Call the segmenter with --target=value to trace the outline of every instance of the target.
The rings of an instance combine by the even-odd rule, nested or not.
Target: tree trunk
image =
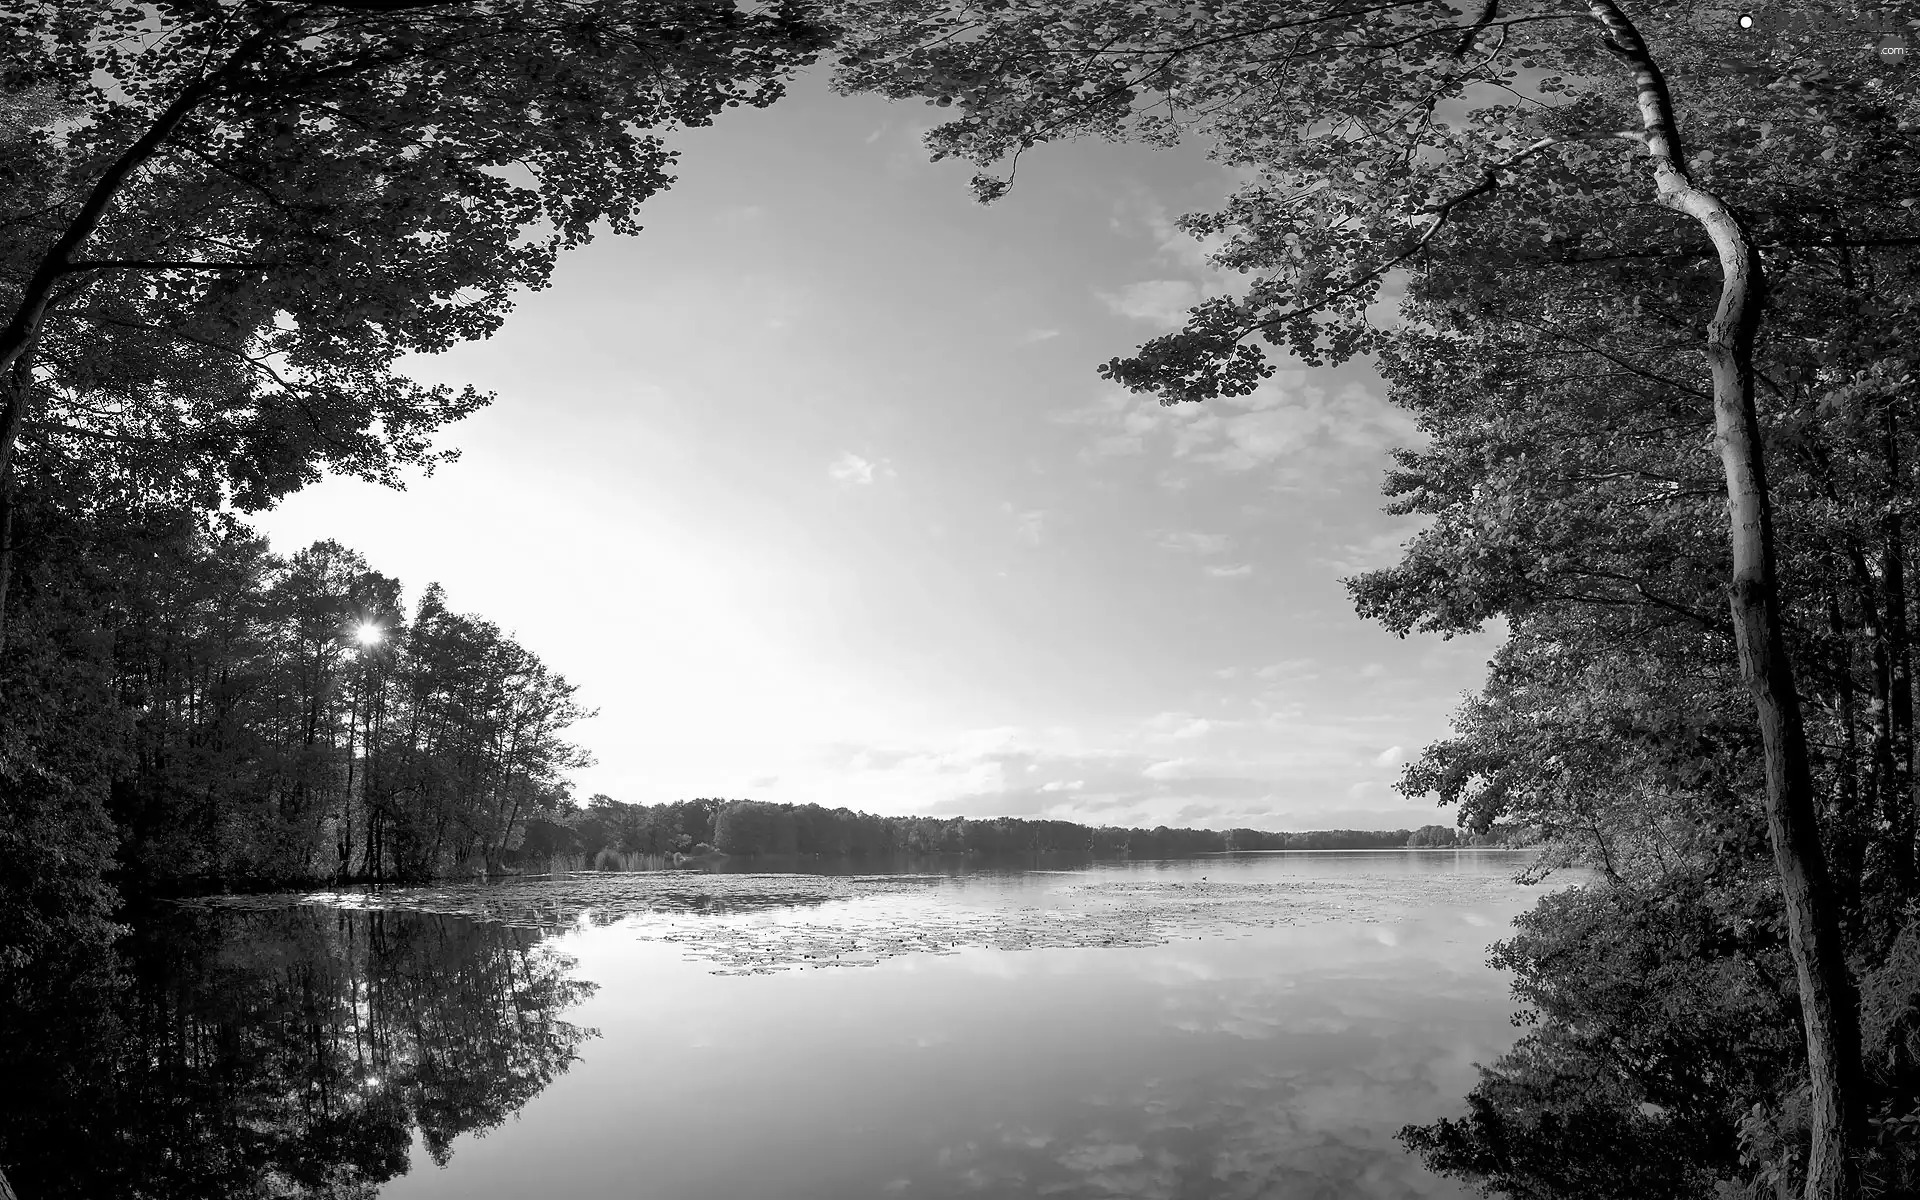
[[[4,647],[7,628],[6,611],[14,560],[15,501],[17,486],[12,450],[17,441],[31,395],[32,355],[23,352],[14,361],[6,376],[5,401],[0,410],[0,648]]]
[[[1888,823],[1889,867],[1901,903],[1916,892],[1915,817],[1913,798],[1914,736],[1914,704],[1904,574],[1904,520],[1897,511],[1888,513],[1883,526],[1882,576],[1888,680],[1889,740],[1884,814]],[[1882,439],[1890,505],[1904,493],[1897,432],[1891,408],[1882,411]]]
[[[1851,1152],[1860,1117],[1860,1053],[1857,1004],[1846,965],[1836,898],[1821,845],[1808,749],[1781,616],[1772,524],[1757,415],[1753,402],[1752,341],[1761,285],[1758,257],[1723,206],[1713,202],[1736,252],[1721,254],[1727,272],[1721,309],[1710,327],[1708,352],[1714,379],[1716,434],[1727,480],[1733,575],[1729,593],[1742,671],[1754,699],[1764,748],[1768,824],[1786,906],[1789,941],[1796,966],[1812,1088],[1812,1140],[1805,1194],[1808,1200],[1840,1200],[1858,1195],[1858,1180]],[[1736,255],[1748,259],[1749,270],[1740,270]]]
[[[1785,904],[1789,944],[1795,965],[1809,1066],[1812,1135],[1804,1194],[1807,1200],[1854,1200],[1860,1188],[1853,1152],[1862,1126],[1860,1038],[1856,995],[1846,965],[1838,909],[1818,829],[1810,757],[1782,619],[1774,549],[1774,533],[1754,392],[1753,346],[1764,301],[1765,275],[1760,256],[1729,206],[1696,186],[1687,171],[1665,79],[1637,31],[1611,0],[1599,0],[1588,11],[1606,28],[1606,47],[1633,69],[1644,134],[1660,202],[1699,221],[1717,251],[1723,275],[1721,302],[1708,326],[1706,353],[1712,378],[1716,437],[1726,479],[1732,558],[1729,598],[1743,676],[1753,697],[1764,750],[1768,825]]]
[[[1829,631],[1842,654],[1836,686],[1836,704],[1842,745],[1836,770],[1838,793],[1835,811],[1838,828],[1832,856],[1844,913],[1857,921],[1862,910],[1861,882],[1864,840],[1861,834],[1861,792],[1858,772],[1859,752],[1857,732],[1858,704],[1853,676],[1852,644],[1837,594],[1829,592],[1827,600]]]

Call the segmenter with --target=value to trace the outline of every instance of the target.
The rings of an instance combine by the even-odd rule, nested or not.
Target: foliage
[[[626,803],[598,794],[582,808],[561,811],[553,821],[542,821],[537,841],[531,828],[515,861],[527,866],[541,858],[578,854],[591,866],[603,851],[653,856],[684,852],[706,841],[724,855],[859,858],[905,855],[960,854],[984,859],[1009,860],[1040,855],[1100,859],[1155,859],[1240,851],[1395,849],[1415,844],[1408,830],[1268,832],[1249,829],[1226,830],[1096,827],[1055,820],[888,817],[823,806],[705,799],[650,806]],[[1459,839],[1459,844],[1502,845],[1520,831],[1503,827],[1478,838]],[[1440,841],[1428,826],[1429,844],[1456,845],[1454,840]]]
[[[751,801],[740,801],[726,805],[715,817],[713,844],[714,850],[727,855],[792,854],[798,850],[798,830],[792,807]]]
[[[708,123],[727,106],[769,104],[820,45],[820,33],[786,5],[564,3],[554,0],[359,3],[354,0],[231,0],[159,7],[30,0],[0,18],[0,95],[10,98],[9,161],[0,181],[0,369],[30,368],[20,440],[25,482],[68,468],[115,471],[201,507],[260,508],[329,470],[391,480],[398,465],[432,463],[431,433],[487,400],[481,393],[418,385],[397,372],[399,359],[490,335],[522,291],[546,287],[559,252],[588,242],[596,228],[635,233],[638,205],[668,185],[674,156],[661,134]],[[0,462],[16,436],[0,428]]]
[[[573,702],[574,687],[488,621],[450,611],[439,587],[427,587],[410,622],[399,610],[400,585],[336,542],[320,542],[282,562],[257,539],[232,528],[192,535],[170,548],[177,559],[127,578],[117,613],[116,691],[134,712],[134,769],[114,781],[113,807],[130,840],[127,867],[138,881],[171,887],[355,877],[416,879],[497,862],[530,814],[552,811],[565,797],[565,771],[586,761],[560,734],[587,714]],[[380,635],[370,646],[356,639],[369,626]]]
[[[321,542],[284,560],[233,521],[127,523],[107,535],[48,511],[28,511],[22,611],[3,659],[12,684],[0,693],[5,803],[0,805],[0,958],[6,973],[51,969],[59,951],[111,939],[117,896],[108,882],[173,891],[354,878],[410,878],[495,867],[533,814],[552,811],[567,798],[566,773],[585,759],[562,735],[583,716],[572,685],[488,621],[450,611],[440,590],[428,588],[411,622],[399,612],[400,585],[336,542]],[[355,640],[366,622],[385,634],[374,648]]]
[[[1471,839],[1461,839],[1457,828],[1429,823],[1414,831],[1409,836],[1405,844],[1410,848],[1447,848],[1456,846]]]
[[[32,625],[21,632],[15,653],[0,659],[0,919],[0,1001],[33,972],[58,971],[53,964],[68,953],[84,955],[106,944],[117,932],[111,921],[117,898],[102,878],[119,842],[105,803],[109,779],[126,761],[110,748],[125,747],[126,716],[96,684],[111,654],[79,589],[64,589],[36,608]]]
[[[1546,1],[1482,5],[1476,16],[1442,4],[1223,0],[1174,8],[1145,0],[1002,2],[998,0],[885,0],[832,8],[844,28],[838,83],[846,90],[928,100],[953,112],[926,139],[934,157],[959,157],[1009,173],[975,181],[983,200],[1004,193],[1022,156],[1041,143],[1089,136],[1158,144],[1197,139],[1244,180],[1219,212],[1185,218],[1188,232],[1215,237],[1214,263],[1249,280],[1196,306],[1186,327],[1105,368],[1115,380],[1174,402],[1246,394],[1272,374],[1261,342],[1311,363],[1367,351],[1380,344],[1369,314],[1392,272],[1468,261],[1484,272],[1554,260],[1607,261],[1611,250],[1688,263],[1652,294],[1612,288],[1635,303],[1688,304],[1717,281],[1700,239],[1679,216],[1650,205],[1630,77],[1611,56],[1593,4]],[[1753,37],[1722,12],[1666,5],[1636,17],[1659,48],[1702,179],[1729,190],[1737,208],[1776,222],[1768,232],[1792,243],[1832,244],[1837,226],[1858,242],[1912,234],[1913,210],[1883,202],[1912,192],[1902,119],[1920,116],[1919,102],[1864,51],[1852,5],[1809,3],[1791,29]],[[1811,157],[1823,165],[1820,204],[1788,180]]]

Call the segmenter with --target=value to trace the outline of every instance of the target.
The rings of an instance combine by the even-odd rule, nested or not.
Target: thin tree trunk
[[[1888,679],[1889,742],[1884,814],[1888,822],[1889,864],[1900,902],[1912,897],[1916,891],[1915,816],[1913,801],[1914,732],[1914,699],[1905,590],[1904,519],[1896,510],[1884,519],[1882,573]],[[1904,492],[1897,433],[1890,407],[1882,412],[1882,442],[1891,503]]]
[[[1695,186],[1688,173],[1665,80],[1635,27],[1610,0],[1597,0],[1588,9],[1606,30],[1606,47],[1632,69],[1659,201],[1698,220],[1716,248],[1723,274],[1722,297],[1708,328],[1706,353],[1712,377],[1716,436],[1726,478],[1733,567],[1729,595],[1742,673],[1753,696],[1764,752],[1768,825],[1785,903],[1789,945],[1795,963],[1809,1067],[1812,1133],[1804,1195],[1807,1200],[1854,1200],[1860,1189],[1853,1151],[1862,1125],[1861,1068],[1857,999],[1846,965],[1839,914],[1818,828],[1808,745],[1785,636],[1776,569],[1773,527],[1754,392],[1753,346],[1764,301],[1765,268],[1749,237],[1725,202]]]
[[[364,665],[362,671],[362,686],[356,689],[350,704],[345,788],[341,812],[340,836],[338,842],[339,865],[336,872],[343,881],[350,872],[354,835],[353,813],[355,772],[354,743],[361,693],[364,689]]]
[[[6,376],[5,402],[0,411],[0,648],[4,648],[7,626],[6,612],[14,561],[14,536],[17,483],[12,450],[17,441],[31,396],[32,354],[23,352],[15,358]]]
[[[1857,732],[1858,704],[1853,674],[1853,646],[1837,594],[1830,591],[1827,598],[1828,627],[1841,656],[1837,671],[1836,700],[1841,740],[1840,753],[1835,772],[1838,784],[1836,811],[1837,825],[1833,857],[1844,912],[1854,921],[1860,920],[1862,904],[1860,883],[1863,859],[1863,840],[1860,834],[1861,791],[1858,771],[1859,753]]]
[[[14,504],[15,489],[12,471],[0,472],[0,650],[4,649],[7,630],[6,601],[9,594],[13,564]]]

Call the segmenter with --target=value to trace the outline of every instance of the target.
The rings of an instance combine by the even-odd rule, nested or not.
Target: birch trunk
[[[1752,695],[1763,745],[1768,825],[1786,910],[1789,943],[1796,970],[1810,1078],[1812,1133],[1804,1195],[1807,1200],[1854,1200],[1860,1188],[1853,1150],[1861,1125],[1861,1067],[1857,1001],[1845,961],[1839,912],[1818,829],[1809,753],[1781,615],[1772,520],[1754,392],[1753,347],[1766,291],[1763,261],[1733,212],[1720,198],[1696,186],[1687,169],[1664,76],[1637,31],[1614,3],[1590,3],[1589,12],[1606,29],[1606,47],[1632,69],[1658,200],[1700,223],[1717,252],[1723,276],[1721,302],[1707,328],[1706,351],[1713,387],[1716,439],[1726,479],[1732,562],[1729,597],[1743,676]]]

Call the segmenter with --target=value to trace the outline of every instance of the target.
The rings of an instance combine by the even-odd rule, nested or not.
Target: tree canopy
[[[441,461],[431,435],[488,400],[482,391],[416,384],[400,368],[401,359],[490,335],[523,291],[546,287],[558,255],[604,230],[637,232],[639,205],[671,182],[671,131],[704,125],[729,106],[767,104],[824,43],[795,5],[573,3],[568,0],[245,0],[152,6],[34,1],[0,15],[0,324],[0,377],[10,384],[0,416],[0,496],[92,476],[194,506],[257,510],[330,470],[392,483],[399,468]]]

